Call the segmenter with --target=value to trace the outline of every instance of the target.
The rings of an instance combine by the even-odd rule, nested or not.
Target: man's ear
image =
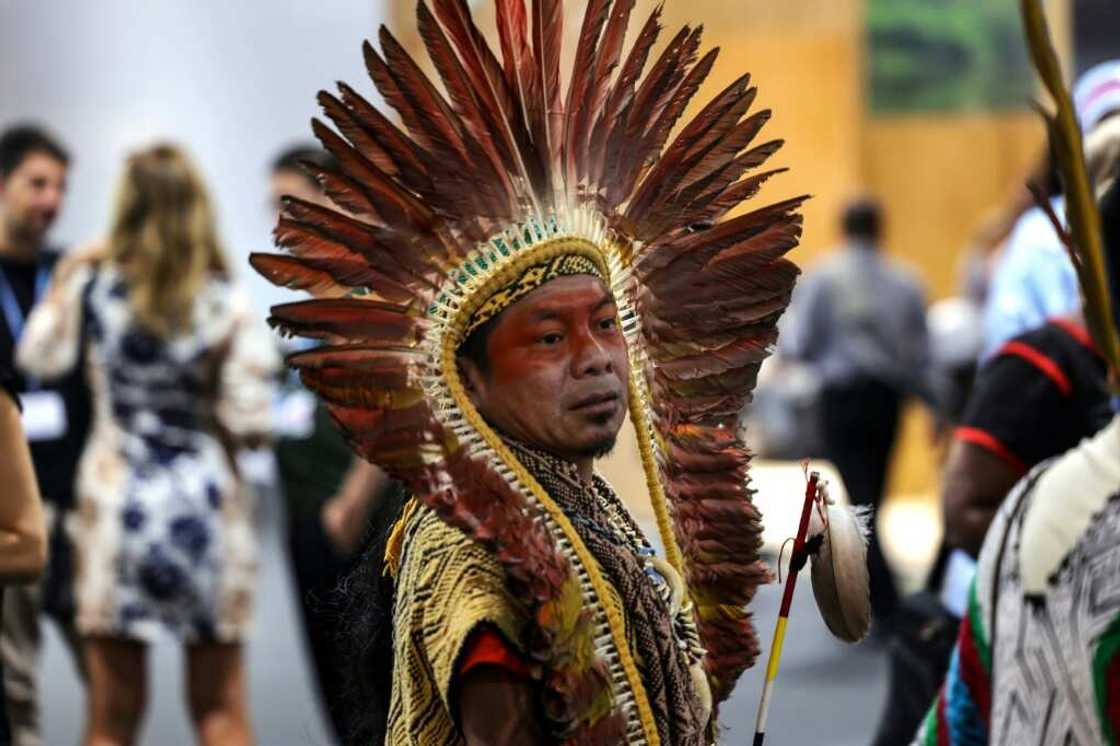
[[[462,381],[466,390],[476,407],[481,408],[488,390],[486,376],[473,360],[464,357],[459,359],[459,367]]]

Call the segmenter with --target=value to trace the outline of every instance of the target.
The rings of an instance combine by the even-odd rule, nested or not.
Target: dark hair
[[[868,241],[873,243],[879,240],[881,233],[881,209],[877,201],[869,199],[862,199],[852,203],[845,208],[842,219],[843,234],[848,238]]]
[[[0,179],[5,179],[17,169],[30,154],[37,153],[44,153],[65,165],[69,164],[70,159],[67,152],[56,139],[43,128],[32,124],[21,124],[9,128],[0,135]]]
[[[338,633],[339,664],[343,667],[345,689],[341,710],[335,713],[342,720],[345,733],[339,734],[344,743],[364,746],[383,743],[386,739],[394,660],[393,635],[393,611],[395,599],[395,585],[392,577],[383,572],[385,548],[390,534],[401,513],[408,494],[400,483],[394,480],[383,493],[376,506],[364,550],[350,572],[338,587],[335,595],[340,623]]]
[[[322,168],[333,169],[337,168],[337,161],[328,151],[311,143],[303,143],[288,148],[283,151],[273,160],[271,169],[273,173],[280,171],[291,171],[302,175],[318,189],[320,185],[307,170],[305,164],[311,163]]]
[[[490,370],[489,358],[487,351],[488,340],[501,314],[498,314],[473,330],[458,348],[458,357],[469,360],[477,366],[483,374],[488,375]]]

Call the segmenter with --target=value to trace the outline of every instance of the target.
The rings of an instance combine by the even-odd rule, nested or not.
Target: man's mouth
[[[611,411],[616,407],[621,398],[617,392],[604,392],[586,396],[576,402],[571,406],[571,410],[584,414],[596,414]]]

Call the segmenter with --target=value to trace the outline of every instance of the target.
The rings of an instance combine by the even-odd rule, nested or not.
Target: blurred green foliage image
[[[1033,87],[1019,16],[1017,0],[868,0],[868,50],[871,110],[878,114],[987,111],[1029,108]]]

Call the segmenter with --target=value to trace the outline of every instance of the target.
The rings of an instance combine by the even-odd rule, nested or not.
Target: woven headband
[[[513,281],[499,288],[472,314],[463,335],[464,340],[477,328],[494,318],[526,295],[550,281],[562,277],[578,275],[591,275],[604,280],[602,273],[594,261],[585,256],[577,254],[560,254],[528,267]]]

